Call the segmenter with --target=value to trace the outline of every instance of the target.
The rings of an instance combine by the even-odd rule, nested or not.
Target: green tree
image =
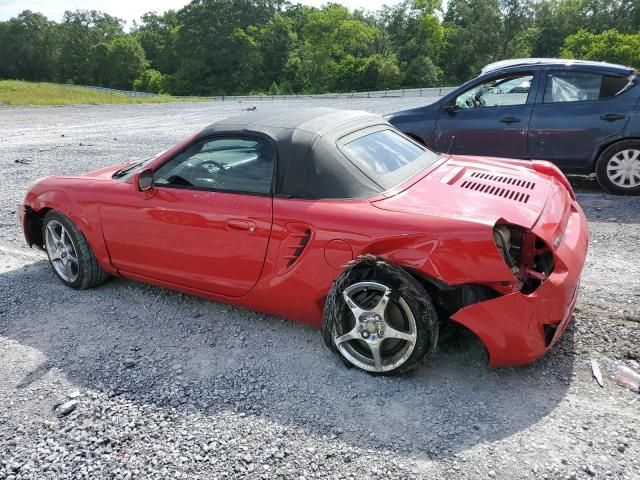
[[[298,43],[298,36],[295,30],[295,24],[292,18],[290,18],[283,14],[278,13],[263,27],[257,32],[258,60],[260,67],[259,78],[256,79],[258,88],[263,88],[269,84],[282,83],[282,77],[288,62],[291,51]],[[282,90],[282,85],[279,86],[280,90]]]
[[[500,59],[512,58],[517,56],[522,53],[522,39],[527,37],[523,33],[533,24],[533,11],[529,0],[499,0],[498,4],[502,20],[502,27],[500,43]]]
[[[363,76],[363,71],[367,61],[365,58],[359,58],[352,55],[346,55],[332,66],[331,75],[333,81],[330,90],[337,92],[348,92],[359,91],[367,89]]]
[[[404,74],[404,80],[403,85],[413,88],[438,84],[441,72],[436,65],[441,61],[445,46],[445,29],[437,15],[441,7],[439,0],[428,1],[406,1],[396,6],[383,8],[378,17],[378,23],[383,33],[384,43],[390,45],[386,48],[391,54],[395,54],[399,62],[401,70]]]
[[[45,16],[27,10],[3,24],[0,34],[0,76],[35,81],[49,80],[54,77],[56,65],[59,55],[58,43],[54,23],[49,21]]]
[[[105,86],[109,84],[111,74],[110,61],[110,49],[108,43],[98,43],[98,44],[91,46],[89,50],[88,66],[90,77],[90,83],[101,86]]]
[[[119,36],[124,35],[123,28],[123,21],[107,14],[95,11],[78,10],[74,12],[69,11],[65,12],[62,23],[58,27],[61,51],[59,63],[59,79],[63,81],[70,81],[74,83],[90,83],[92,79],[92,66],[90,60],[91,47],[100,43],[107,43]]]
[[[361,89],[366,90],[377,90],[394,89],[400,87],[403,79],[397,59],[393,57],[386,57],[376,54],[367,58],[362,71]]]
[[[177,14],[175,10],[170,10],[161,15],[154,12],[149,12],[142,15],[140,24],[136,24],[133,34],[136,37],[143,49],[152,69],[154,69],[170,74],[176,71],[178,62],[175,53],[175,44],[178,34],[179,26],[179,22]]]
[[[146,12],[130,32],[124,32],[122,20],[102,12],[81,10],[66,12],[61,23],[52,22],[39,14],[26,11],[0,25],[0,77],[34,80],[52,80],[105,85],[191,95],[344,91],[459,84],[478,73],[485,64],[503,58],[569,56],[600,59],[636,65],[637,37],[640,26],[640,0],[447,0],[443,11],[442,0],[409,0],[370,14],[330,2],[320,9],[288,2],[284,0],[194,0],[179,11]]]
[[[440,86],[442,71],[433,63],[429,57],[423,56],[418,56],[409,63],[406,70],[405,75],[404,85],[410,88],[416,88]]]
[[[636,0],[545,0],[532,3],[532,7],[534,19],[530,39],[532,56],[551,57],[558,56],[566,38],[582,29],[594,33],[600,33],[610,29],[617,29],[625,33],[636,33],[640,27],[640,2]]]
[[[108,49],[109,85],[114,88],[123,89],[131,89],[135,80],[142,76],[148,65],[144,51],[135,37],[131,36],[120,36],[108,43]]]
[[[292,83],[296,91],[326,91],[331,90],[335,83],[332,73],[338,70],[337,65],[350,56],[356,58],[366,57],[373,54],[376,36],[376,29],[355,16],[345,7],[335,4],[329,4],[321,9],[305,9],[305,19],[300,29],[301,40],[295,49],[291,52],[287,66],[287,70],[292,77]]]
[[[166,76],[154,69],[147,69],[140,77],[133,82],[133,90],[159,94],[166,93],[165,89],[166,81]]]
[[[618,17],[617,28],[624,33],[632,33],[640,31],[640,1],[636,0],[621,0],[618,9]]]
[[[566,37],[561,53],[564,58],[571,58],[612,62],[630,66],[640,69],[640,33],[630,34],[624,34],[612,29],[599,34],[595,34],[585,30],[581,30],[574,34]]]
[[[446,46],[444,56],[446,61],[442,63],[442,67],[449,82],[456,83],[464,82],[478,73],[484,65],[500,58],[500,44],[502,28],[502,18],[497,0],[449,0],[447,12],[444,17],[444,25],[446,29]]]
[[[176,41],[176,56],[179,60],[179,68],[175,75],[175,88],[179,94],[220,94],[241,93],[247,86],[247,78],[251,78],[253,66],[247,56],[253,54],[252,39],[246,32],[250,26],[262,27],[273,17],[282,2],[273,0],[194,0],[177,13],[180,24]]]

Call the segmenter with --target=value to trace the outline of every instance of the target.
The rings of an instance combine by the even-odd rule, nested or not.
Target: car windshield
[[[348,158],[362,171],[384,189],[389,189],[401,183],[430,165],[438,159],[439,155],[429,150],[423,146],[390,129],[384,129],[363,135],[358,138],[346,142],[341,146]]]

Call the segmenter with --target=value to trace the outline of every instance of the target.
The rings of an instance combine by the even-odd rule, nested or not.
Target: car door
[[[591,163],[600,145],[621,135],[637,100],[637,87],[631,87],[630,80],[627,76],[572,69],[558,69],[545,72],[537,102],[534,107],[529,132],[529,152],[531,158],[548,160],[557,164],[561,169],[578,171],[590,169]]]
[[[112,195],[101,204],[100,211],[104,237],[113,265],[124,273],[227,296],[239,297],[250,291],[259,278],[265,259],[272,223],[272,198],[271,191],[275,154],[272,142],[264,138],[247,135],[219,135],[197,141],[154,170],[154,185],[150,190],[141,192],[129,181],[116,186]]]
[[[527,138],[528,126],[532,111],[537,83],[538,73],[532,70],[513,73],[501,73],[479,81],[445,103],[436,122],[436,150],[441,152],[519,158],[527,158]]]

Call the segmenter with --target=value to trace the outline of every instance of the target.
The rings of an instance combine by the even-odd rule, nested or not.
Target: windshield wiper
[[[124,167],[115,172],[112,176],[112,178],[120,178],[124,176],[133,169],[143,163],[144,162],[137,162],[132,164],[131,164]]]
[[[126,175],[133,170],[137,168],[146,165],[158,157],[151,157],[146,159],[125,165],[124,167],[115,172],[112,176],[113,179],[121,178]]]

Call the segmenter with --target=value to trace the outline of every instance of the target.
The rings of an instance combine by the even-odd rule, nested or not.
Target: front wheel
[[[328,296],[325,308],[323,331],[325,343],[336,352],[347,366],[353,366],[374,374],[383,375],[403,373],[415,368],[423,357],[435,350],[438,334],[438,324],[436,312],[427,293],[421,285],[404,270],[372,257],[365,257],[343,273],[335,282]]]
[[[49,211],[45,216],[43,223],[43,237],[45,241],[45,246],[50,263],[57,277],[66,285],[72,288],[81,290],[96,286],[102,283],[108,278],[108,274],[100,267],[94,254],[82,233],[70,219],[57,211]]]
[[[617,143],[605,149],[600,156],[596,165],[596,175],[601,186],[612,193],[623,195],[640,195],[640,142],[635,140],[625,140]]]

